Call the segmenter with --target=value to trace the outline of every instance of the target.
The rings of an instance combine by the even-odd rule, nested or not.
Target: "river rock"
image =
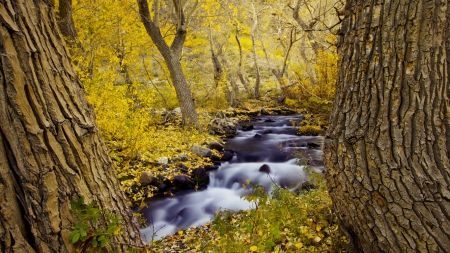
[[[213,150],[217,150],[219,151],[223,150],[224,146],[220,143],[216,142],[210,142],[208,145],[209,148]]]
[[[213,155],[210,156],[210,160],[213,162],[217,162],[221,161],[221,158],[218,156],[213,154]]]
[[[277,121],[271,119],[267,119],[263,121],[266,122],[270,122],[268,123],[275,122]]]
[[[225,134],[226,138],[232,138],[238,134],[235,128],[233,129],[229,129],[225,131]]]
[[[195,183],[200,187],[206,187],[209,183],[210,179],[208,174],[204,168],[197,168],[193,170],[191,176]]]
[[[206,171],[215,170],[219,169],[219,166],[213,165],[208,165],[204,166],[204,168]]]
[[[145,185],[149,185],[153,183],[157,180],[150,171],[144,171],[142,172],[141,172],[139,180],[140,183]]]
[[[178,169],[183,172],[188,172],[189,170],[189,168],[185,165],[181,163],[178,165]]]
[[[258,139],[262,139],[262,136],[259,134],[255,134],[253,137],[253,138]]]
[[[249,131],[254,129],[254,126],[252,125],[243,125],[241,129],[243,131]]]
[[[307,145],[306,146],[311,149],[315,149],[320,148],[320,145],[312,142],[307,142]]]
[[[221,161],[229,161],[233,159],[233,154],[234,152],[227,150],[226,150],[222,152],[222,156]]]
[[[264,172],[268,174],[270,173],[270,166],[266,164],[263,164],[259,169],[260,172]]]
[[[200,146],[196,145],[195,145],[191,148],[191,152],[199,156],[206,157],[208,157],[212,155],[212,153],[211,149],[207,148],[204,148]]]
[[[195,183],[192,179],[185,175],[176,175],[172,178],[174,178],[174,184],[179,188],[193,188],[195,184]]]
[[[219,112],[210,122],[208,125],[208,132],[211,134],[224,135],[228,136],[232,136],[236,135],[236,129],[237,119],[235,118],[227,118],[225,114],[223,112]]]
[[[271,129],[267,129],[263,131],[262,134],[270,134],[274,132],[271,130]]]

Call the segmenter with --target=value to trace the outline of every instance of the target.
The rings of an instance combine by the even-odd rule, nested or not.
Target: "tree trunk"
[[[253,19],[254,23],[250,32],[252,44],[252,52],[256,74],[255,80],[254,91],[254,98],[257,100],[261,99],[260,98],[260,71],[257,59],[255,38],[258,26],[258,16],[253,2],[252,1],[253,15]]]
[[[75,248],[69,241],[69,234],[77,220],[70,211],[70,202],[82,196],[88,201],[96,200],[101,209],[105,209],[120,216],[124,222],[123,227],[124,234],[115,237],[113,244],[118,245],[128,244],[138,246],[143,245],[140,235],[119,185],[113,166],[94,120],[93,111],[85,99],[82,87],[72,66],[56,23],[53,10],[49,1],[33,0],[6,0],[0,3],[1,30],[0,45],[1,54],[0,63],[0,238],[0,252],[74,252]]]
[[[252,40],[252,52],[254,63],[256,73],[254,89],[254,98],[258,100],[260,99],[260,71],[257,59],[256,48],[255,40],[253,35],[251,36]]]
[[[238,67],[237,74],[242,85],[247,93],[250,93],[250,89],[249,89],[247,81],[246,81],[242,72],[243,53],[242,46],[240,42],[239,35],[239,30],[236,26],[236,31],[235,38],[237,42],[239,50],[239,62]]]
[[[179,18],[181,19],[177,27],[177,33],[170,47],[168,46],[163,37],[158,26],[150,17],[150,11],[148,5],[147,0],[138,0],[139,12],[141,19],[147,32],[163,57],[169,70],[173,84],[175,88],[183,119],[183,124],[190,126],[199,127],[198,116],[192,96],[191,92],[184,75],[180,60],[182,49],[186,36],[186,31],[184,15],[178,7],[181,4],[180,1],[174,1],[176,10],[179,10]]]
[[[349,239],[348,252],[448,252],[450,243],[450,154],[449,75],[449,25],[450,9],[447,1],[394,1],[382,0],[378,2],[348,0],[345,8],[339,43],[339,86],[336,95],[324,146],[327,184],[342,229]]]
[[[68,43],[72,46],[77,44],[78,38],[77,32],[75,28],[74,21],[73,22],[72,0],[59,0],[58,17],[58,18],[57,22],[61,32],[64,37]]]

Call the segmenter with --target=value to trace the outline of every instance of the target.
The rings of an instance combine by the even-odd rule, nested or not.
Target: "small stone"
[[[262,136],[259,134],[255,134],[253,137],[253,138],[258,139],[262,139]]]
[[[195,182],[200,186],[205,186],[209,183],[210,179],[208,174],[204,168],[197,168],[192,171],[192,177]]]
[[[263,164],[259,169],[260,172],[264,172],[268,174],[270,173],[270,166],[266,164]]]
[[[252,125],[243,125],[241,129],[243,131],[249,131],[254,129],[254,126]]]
[[[150,171],[142,171],[140,177],[139,182],[142,184],[148,185],[153,183],[156,179],[152,174]]]
[[[174,182],[177,184],[184,185],[196,184],[195,183],[192,179],[185,175],[176,175],[172,178],[174,178]]]
[[[201,147],[202,146],[195,145],[191,148],[191,152],[199,156],[206,157],[208,157],[212,155],[212,151],[210,149]]]
[[[185,154],[179,154],[178,156],[178,160],[183,162],[188,161],[188,156]]]
[[[228,161],[232,160],[233,156],[233,153],[230,151],[224,151],[222,155],[222,156],[221,160],[224,161]]]
[[[173,112],[179,114],[181,114],[181,109],[182,108],[178,107],[176,108],[171,112]]]
[[[169,159],[166,157],[163,157],[159,158],[157,162],[160,164],[167,165],[169,163]]]
[[[185,165],[181,163],[178,165],[179,170],[183,172],[188,172],[189,170],[189,168]]]
[[[212,142],[208,144],[208,147],[213,150],[217,150],[219,151],[223,150],[224,146],[220,143],[216,142]]]
[[[203,168],[207,171],[213,170],[217,170],[219,167],[220,166],[208,165],[207,165]]]
[[[307,142],[307,147],[311,149],[315,149],[320,147],[320,145],[315,143],[309,142]]]

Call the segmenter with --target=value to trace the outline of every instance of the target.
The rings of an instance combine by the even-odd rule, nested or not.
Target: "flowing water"
[[[299,136],[295,135],[296,130],[292,128],[292,121],[298,122],[302,119],[302,115],[292,115],[290,116],[261,116],[254,122],[250,122],[242,125],[253,125],[255,129],[248,131],[240,131],[236,137],[229,139],[225,147],[235,151],[236,155],[230,162],[223,163],[217,171],[210,171],[210,182],[206,190],[198,191],[188,190],[170,197],[156,198],[149,201],[148,206],[140,211],[150,224],[147,228],[140,230],[145,240],[150,241],[189,227],[201,225],[211,220],[217,210],[239,210],[251,208],[251,204],[240,197],[248,192],[248,189],[241,187],[247,180],[262,185],[270,192],[273,182],[283,187],[294,188],[300,185],[306,177],[302,167],[297,165],[298,160],[293,155],[298,154],[308,159],[313,170],[319,171],[323,170],[322,159],[322,151],[318,148],[312,148],[313,144],[317,144],[321,147],[323,143],[323,137],[313,136]],[[270,168],[270,173],[260,172],[259,170],[266,163]]]

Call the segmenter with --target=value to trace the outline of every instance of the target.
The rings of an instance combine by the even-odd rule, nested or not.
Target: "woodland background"
[[[186,164],[191,168],[210,163],[207,159],[190,155],[190,147],[218,138],[208,134],[207,128],[217,111],[241,110],[244,115],[264,108],[277,107],[287,107],[303,112],[317,115],[315,125],[326,126],[334,92],[337,72],[337,57],[335,45],[338,21],[335,12],[341,3],[329,1],[184,1],[183,5],[187,18],[187,36],[182,51],[180,61],[200,118],[200,129],[186,129],[170,117],[170,112],[179,106],[174,87],[164,59],[142,25],[136,0],[73,0],[72,15],[76,31],[66,38],[74,63],[86,92],[87,98],[94,108],[98,125],[115,164],[123,188],[131,200],[136,203],[150,197],[155,189],[151,186],[141,187],[137,194],[133,186],[138,185],[140,172],[151,170],[157,175],[172,177],[178,170],[173,166],[162,169],[155,163],[162,157],[174,158],[181,153],[188,153],[189,160]],[[159,26],[164,39],[170,44],[176,33],[176,15],[171,1],[153,1],[153,15],[156,3],[159,7]],[[59,22],[65,22],[59,15]]]

